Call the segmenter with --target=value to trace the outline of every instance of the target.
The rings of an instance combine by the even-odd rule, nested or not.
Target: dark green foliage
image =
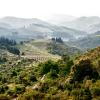
[[[43,100],[44,96],[44,93],[42,93],[35,91],[29,91],[31,92],[27,92],[22,95],[24,96],[19,96],[18,100]]]
[[[53,38],[51,39],[53,42],[64,43],[62,39],[61,38],[61,37],[57,38]]]
[[[7,78],[6,75],[2,75],[1,81],[2,83],[6,83],[7,82]]]
[[[91,78],[95,78],[95,76],[96,75],[97,78],[98,74],[96,70],[94,73],[93,65],[92,65],[90,60],[88,59],[86,59],[84,60],[79,61],[79,63],[75,65],[74,65],[72,69],[74,69],[72,71],[74,72],[73,79],[76,81],[81,81],[87,76],[89,76],[90,80]],[[95,75],[93,74],[95,73]]]
[[[32,81],[33,82],[37,81],[37,80],[34,74],[29,74],[28,76],[28,80]]]
[[[8,90],[8,86],[4,85],[0,85],[0,94],[4,93],[6,93],[4,92]]]
[[[25,53],[23,51],[21,55],[25,55]]]
[[[64,89],[69,90],[67,91],[71,91],[73,89],[73,85],[71,84],[64,84]]]
[[[61,56],[63,61],[66,62],[68,62],[70,59],[71,58],[67,55],[63,55]]]
[[[48,74],[46,73],[50,72],[51,69],[56,70],[57,74],[59,71],[58,64],[53,61],[50,60],[44,63],[42,63],[38,66],[40,66],[40,73],[43,74]]]
[[[15,93],[17,94],[21,94],[19,93],[25,92],[25,86],[21,85],[15,87]]]
[[[70,73],[71,67],[72,67],[74,63],[73,64],[73,59],[72,61],[68,55],[64,55],[60,58],[63,58],[59,61],[58,62],[58,63],[60,67],[60,75],[64,77],[65,77]]]
[[[65,68],[62,70],[64,75],[64,76],[69,74],[72,66],[73,66],[73,61],[71,60],[69,60],[66,64]]]
[[[71,56],[76,54],[80,54],[81,52],[82,51],[74,47],[71,47],[62,42],[56,42],[56,40],[54,40],[52,41],[51,42],[47,44],[47,49],[49,53],[56,54],[61,55],[59,56],[66,55]]]
[[[98,87],[93,87],[91,91],[94,97],[96,96],[100,96],[100,88]]]
[[[14,54],[19,55],[20,53],[19,49],[16,47],[15,47],[17,43],[16,42],[15,40],[11,40],[7,38],[3,37],[1,37],[0,40],[0,49],[4,49],[9,51],[10,52]]]
[[[14,69],[11,74],[11,76],[17,76],[17,73]]]
[[[20,44],[23,45],[25,43],[22,41],[20,41]]]
[[[20,53],[19,49],[18,49],[15,47],[7,47],[7,48],[9,52],[14,54],[19,55]]]
[[[7,38],[3,37],[0,37],[0,45],[3,46],[7,46],[8,45],[13,46],[17,44],[15,40],[11,40]]]
[[[0,63],[3,63],[7,61],[7,59],[3,57],[0,57]]]
[[[75,100],[92,100],[92,99],[91,95],[90,90],[86,89],[75,89],[71,91],[71,93],[74,97]]]
[[[51,69],[47,76],[48,76],[48,78],[54,79],[58,77],[56,70]]]
[[[74,59],[68,55],[67,54],[63,54],[61,58],[57,61],[53,61],[51,60],[44,62],[43,62],[38,65],[38,63],[35,63],[34,65],[34,61],[33,59],[31,60],[27,58],[17,57],[14,54],[14,59],[10,57],[8,57],[6,62],[1,64],[0,65],[0,100],[4,100],[2,98],[5,100],[9,100],[8,97],[11,99],[24,100],[95,100],[95,99],[99,100],[100,94],[100,86],[99,73],[98,75],[99,69],[98,71],[100,63],[99,65],[100,56],[98,52],[100,51],[100,49],[97,50],[99,51],[92,50],[90,54],[88,54],[88,56],[83,55],[83,57],[80,56],[79,58],[75,59]],[[6,58],[5,56],[1,56],[1,58]],[[91,59],[90,57],[91,55]]]

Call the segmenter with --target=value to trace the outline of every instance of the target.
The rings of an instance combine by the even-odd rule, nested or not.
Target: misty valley
[[[30,19],[26,18],[8,17],[0,18],[0,100],[100,100],[100,17],[95,16],[87,17],[70,17],[66,16],[67,19],[57,21],[55,18],[53,21],[46,21],[35,18]]]

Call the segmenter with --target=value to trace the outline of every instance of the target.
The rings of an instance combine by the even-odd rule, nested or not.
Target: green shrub
[[[71,91],[72,96],[74,96],[74,99],[77,100],[91,100],[92,99],[90,91],[87,89],[76,89],[78,88],[75,89]]]
[[[28,76],[28,80],[32,81],[33,82],[37,81],[36,77],[34,76],[36,75],[30,74]]]
[[[17,76],[17,73],[14,69],[11,74],[12,78],[14,76]]]
[[[91,89],[92,95],[95,96],[100,96],[100,88],[99,87],[95,87]]]
[[[73,85],[71,84],[65,84],[64,87],[65,89],[71,91],[73,89]]]
[[[79,89],[75,89],[71,91],[71,94],[76,97],[78,97],[80,93]]]
[[[49,88],[49,83],[45,82],[43,84],[42,82],[39,88],[39,91],[45,93],[46,93]]]
[[[44,93],[39,92],[35,91],[28,91],[30,92],[26,92],[18,97],[18,100],[45,100],[43,99],[44,97]]]
[[[46,73],[50,72],[51,69],[56,70],[57,74],[59,71],[58,64],[55,62],[50,60],[44,63],[42,63],[38,66],[40,66],[40,73],[43,74],[48,74]]]
[[[10,96],[14,96],[16,94],[14,90],[9,89],[7,92],[8,95]]]
[[[54,79],[58,77],[56,70],[51,69],[49,73],[47,75],[48,78]]]
[[[2,94],[0,94],[0,100],[10,100],[6,95]]]
[[[21,94],[19,93],[25,92],[25,86],[21,85],[19,85],[15,87],[15,93],[17,94]]]
[[[63,67],[60,67],[60,71],[59,74],[64,77],[65,76],[69,74],[72,66],[74,64],[73,61],[74,60],[70,60],[63,64]],[[59,66],[60,66],[60,65],[59,64]]]
[[[0,85],[0,93],[6,93],[4,92],[8,90],[8,86],[4,85]]]
[[[73,75],[73,79],[76,81],[80,81],[85,80],[83,79],[87,76],[89,76],[90,79],[93,78],[99,77],[97,76],[99,75],[96,70],[94,72],[93,65],[91,63],[90,59],[83,59],[85,60],[80,60],[78,64],[74,65],[72,68],[72,70],[74,74]],[[94,74],[95,72],[95,76]]]

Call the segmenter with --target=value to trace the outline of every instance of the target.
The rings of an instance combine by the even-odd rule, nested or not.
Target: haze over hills
[[[86,34],[86,32],[82,31],[80,31],[73,29],[65,27],[55,25],[51,24],[49,24],[49,23],[35,18],[31,19],[18,18],[14,17],[7,17],[0,19],[0,27],[2,28],[1,35],[5,34],[8,36],[6,37],[14,38],[14,40],[16,36],[16,40],[20,40],[23,39],[21,40],[31,39],[46,38],[57,37],[61,37],[65,39],[65,40],[77,38],[81,36],[85,36]],[[1,25],[2,24],[3,22],[3,25]]]
[[[55,15],[48,21],[47,22],[36,18],[27,19],[23,18],[11,17],[5,17],[0,19],[0,34],[1,38],[3,36],[8,38],[13,39],[19,42],[20,41],[25,41],[33,39],[48,39],[56,37],[61,37],[64,41],[68,41],[71,45],[73,43],[72,41],[76,42],[74,43],[75,45],[73,46],[77,46],[80,42],[80,45],[85,45],[83,46],[84,48],[88,45],[86,44],[89,44],[88,47],[95,47],[99,45],[100,43],[100,38],[93,35],[91,34],[99,33],[96,35],[99,35],[100,27],[100,18],[96,16],[87,17],[83,17],[77,18],[72,16],[62,15]],[[90,42],[91,40],[92,38],[92,42]],[[95,44],[95,45],[92,44],[96,43]],[[54,22],[53,24],[51,23]],[[92,35],[87,35],[90,34]],[[50,24],[49,22],[50,21]],[[91,45],[93,46],[90,46]]]
[[[95,97],[99,100],[100,90],[100,85],[98,85],[100,82],[100,38],[99,17],[83,17],[74,19],[69,21],[64,19],[65,23],[62,19],[63,25],[60,19],[60,24],[54,24],[34,18],[35,19],[29,19],[10,17],[6,17],[1,19],[0,20],[0,84],[1,82],[0,89],[0,100],[5,97],[5,100],[32,100],[32,99],[36,100],[41,98],[47,100],[49,99],[54,100],[59,98],[59,100],[93,100],[90,98],[95,98]],[[92,50],[87,53],[87,49],[89,50],[96,47],[98,48]]]
[[[98,0],[0,0],[0,100],[100,100],[100,1]]]
[[[68,45],[69,44],[72,46],[74,46],[85,50],[97,47],[98,46],[100,46],[100,35],[98,34],[100,34],[99,30],[98,32],[91,34],[90,34],[86,37],[84,37],[74,41],[69,41]]]
[[[78,30],[87,32],[88,33],[92,33],[97,31],[100,30],[99,27],[100,21],[100,17],[96,16],[87,17],[83,16],[84,17],[75,18],[74,20],[70,21],[71,20],[67,21],[66,20],[59,23],[57,23],[57,24],[71,28]]]
[[[25,26],[27,26],[33,23],[35,24],[39,23],[42,24],[40,23],[47,24],[47,22],[45,22],[36,18],[20,18],[9,16],[5,17],[4,17],[0,19],[0,23],[4,23],[12,26],[12,28],[21,28]]]

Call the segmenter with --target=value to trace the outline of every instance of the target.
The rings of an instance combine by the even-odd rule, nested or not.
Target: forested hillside
[[[22,43],[18,45],[17,46],[21,52],[21,54],[23,49],[23,53],[19,56],[13,55],[8,57],[6,60],[1,58],[1,60],[4,60],[4,62],[0,64],[0,99],[3,100],[14,100],[12,99],[21,100],[57,100],[55,99],[62,100],[99,100],[100,98],[100,47],[98,47],[84,54],[73,59],[72,56],[70,59],[69,55],[61,55],[61,58],[59,57],[56,59],[53,58],[53,54],[48,60],[47,58],[44,60],[39,60],[35,58],[31,58],[28,56],[30,51],[26,51],[30,49],[24,49],[31,47],[30,50],[38,50],[40,48],[36,49],[34,46],[35,49],[32,49],[32,44],[35,46],[38,46],[37,42],[33,41],[26,43]],[[38,56],[40,55],[44,56],[40,52]],[[34,52],[31,51],[32,56]],[[2,57],[4,57],[5,56],[3,54]],[[28,57],[23,57],[26,55]],[[29,43],[31,44],[31,46],[30,47]],[[6,53],[5,57],[7,57]],[[63,43],[62,41],[59,42]]]
[[[6,17],[0,20],[0,100],[100,100],[100,35],[99,37],[100,32],[98,27],[96,27],[99,23],[100,18],[96,17],[92,17],[88,18],[86,17],[78,18],[71,22],[65,23],[66,24],[61,26],[59,25],[54,25],[38,19],[27,19],[10,17]],[[96,29],[91,34],[92,27]],[[95,20],[92,23],[91,20]],[[69,25],[67,26],[64,25]]]

